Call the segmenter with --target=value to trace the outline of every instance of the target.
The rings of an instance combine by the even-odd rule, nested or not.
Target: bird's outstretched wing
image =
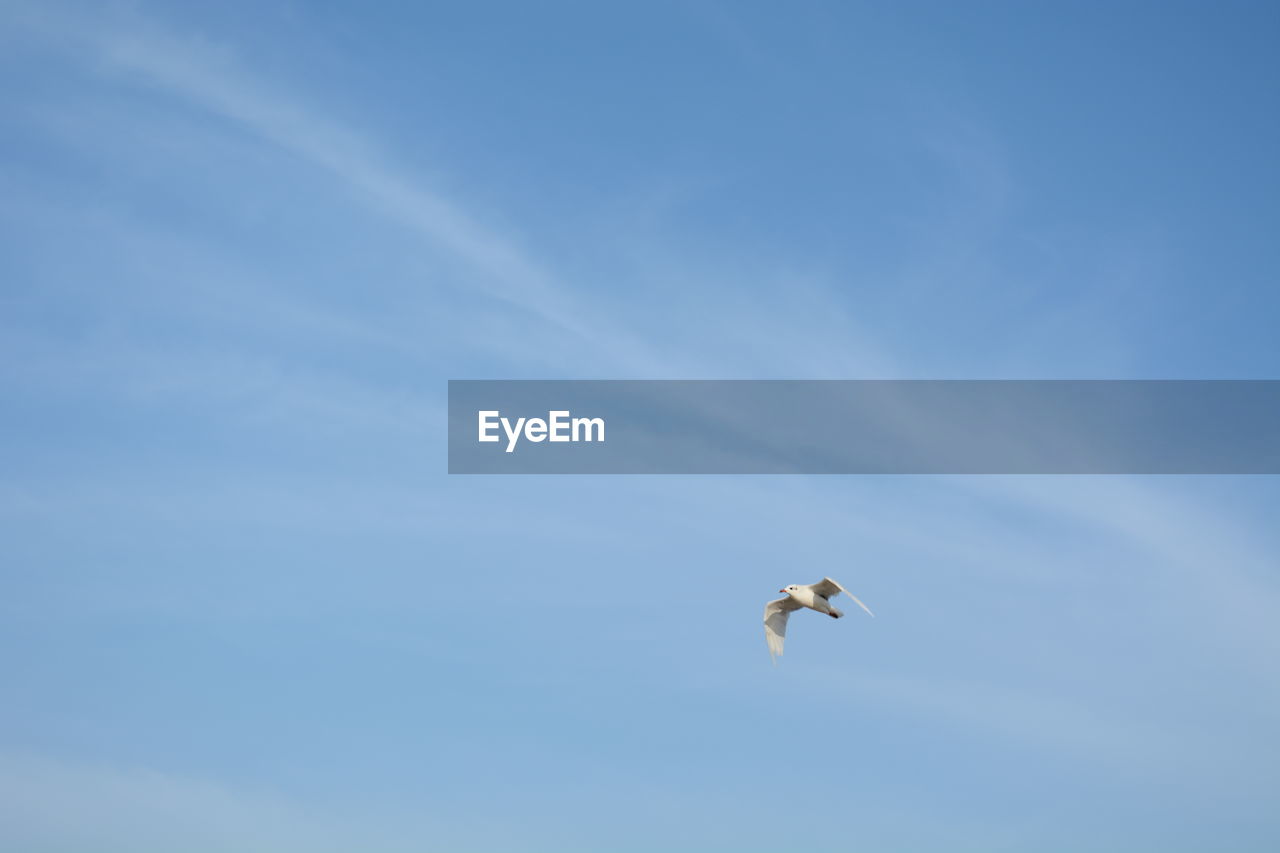
[[[870,615],[874,617],[874,615],[867,606],[840,584],[828,577],[817,583],[809,585],[815,594],[822,596],[828,599],[840,593],[844,593],[860,607]]]
[[[773,660],[782,655],[787,623],[791,612],[802,607],[792,598],[788,596],[767,603],[764,612],[764,627],[769,650]]]

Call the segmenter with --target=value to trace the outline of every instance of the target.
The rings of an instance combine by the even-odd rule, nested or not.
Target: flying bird
[[[843,616],[843,612],[832,606],[829,599],[843,592],[870,615],[875,616],[859,599],[837,582],[827,577],[820,582],[807,585],[790,585],[780,590],[786,597],[768,602],[764,612],[764,629],[772,660],[782,655],[787,623],[791,612],[803,608],[808,608],[837,619]]]

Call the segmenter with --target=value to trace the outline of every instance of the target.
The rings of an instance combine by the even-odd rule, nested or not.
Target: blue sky
[[[451,478],[444,474],[447,378],[1274,378],[1280,129],[1280,12],[1268,4],[736,4],[614,4],[83,4],[4,3],[0,17],[0,415],[0,846],[19,851],[588,851],[1271,850],[1280,839],[1280,542],[1272,477]],[[758,619],[778,587],[827,575],[847,583],[879,618],[794,621],[784,665],[771,668]]]

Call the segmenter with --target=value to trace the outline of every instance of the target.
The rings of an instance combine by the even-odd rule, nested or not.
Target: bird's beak
[[[786,590],[784,589],[780,589],[779,592],[782,593],[786,593]]]

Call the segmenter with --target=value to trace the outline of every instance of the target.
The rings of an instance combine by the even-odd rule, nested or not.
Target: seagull
[[[771,657],[776,664],[776,658],[782,655],[787,623],[791,612],[803,608],[808,608],[837,619],[843,616],[843,612],[833,607],[830,602],[831,598],[843,592],[870,615],[875,616],[859,599],[837,582],[828,577],[819,582],[807,585],[791,585],[779,590],[787,596],[768,602],[764,612],[764,628]]]

